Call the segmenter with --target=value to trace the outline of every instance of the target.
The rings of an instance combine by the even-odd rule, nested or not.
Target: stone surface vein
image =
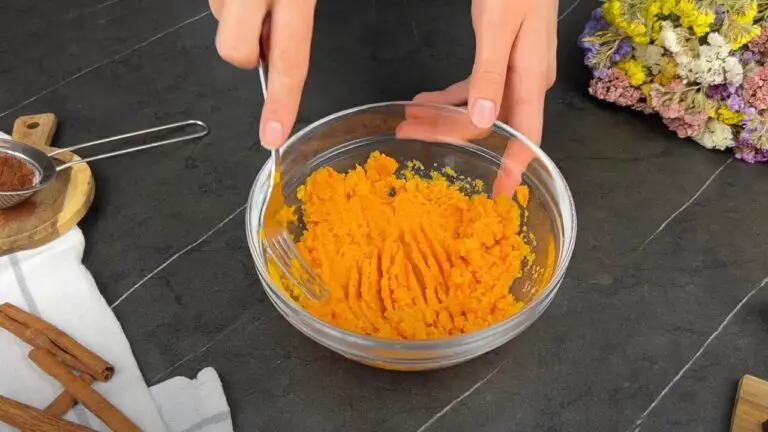
[[[627,432],[637,432],[641,430],[642,424],[648,415],[658,404],[671,389],[702,354],[710,344],[723,330],[731,320],[746,303],[759,291],[768,283],[768,277],[766,277],[754,287],[736,306],[724,319],[715,331],[704,343],[700,348],[658,395],[649,406],[641,415],[631,428],[628,429]]]
[[[23,107],[32,102],[54,91],[79,78],[103,66],[120,59],[164,36],[182,27],[210,14],[210,11],[205,11],[158,34],[114,56],[92,66],[72,76],[67,78],[55,85],[48,88],[0,114],[0,118]]]
[[[665,220],[657,229],[654,233],[649,236],[639,249],[638,252],[642,251],[672,220],[694,202],[701,194],[715,179],[727,165],[731,163],[734,159],[729,159],[719,167],[707,180],[697,192],[676,211]]]
[[[199,244],[209,237],[228,222],[242,212],[247,206],[243,205],[196,241],[190,244],[172,256],[158,267],[148,274],[110,305],[111,309],[117,306],[140,287],[149,279],[185,253]]]

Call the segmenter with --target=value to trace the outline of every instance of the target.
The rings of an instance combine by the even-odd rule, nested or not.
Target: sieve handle
[[[201,129],[200,131],[165,140],[150,143],[98,155],[69,162],[61,165],[57,167],[57,172],[78,164],[107,158],[161,146],[167,144],[188,140],[205,136],[209,133],[209,127],[203,122],[196,120],[185,121],[116,136],[81,144],[57,150],[48,154],[51,157],[63,152],[68,152],[87,147],[113,142],[132,137],[145,135],[156,132],[175,130],[182,130],[191,126],[195,126]]]

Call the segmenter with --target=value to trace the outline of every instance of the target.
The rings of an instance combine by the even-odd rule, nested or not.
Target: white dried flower
[[[742,66],[740,62],[736,57],[731,56],[726,58],[724,62],[724,67],[727,81],[737,85],[742,84],[744,75],[744,71]]]
[[[707,37],[707,41],[710,46],[717,47],[725,49],[726,53],[730,51],[730,47],[728,43],[719,33],[715,32],[710,32]]]
[[[662,21],[662,27],[660,33],[659,38],[665,48],[674,54],[678,53],[683,49],[679,41],[674,27],[672,23],[668,21]]]
[[[743,70],[737,70],[735,66],[729,61],[729,66],[726,65],[726,61],[729,57],[730,47],[723,37],[714,32],[709,34],[707,39],[710,44],[702,45],[699,49],[699,53],[698,58],[692,59],[680,53],[675,55],[675,58],[678,63],[678,71],[681,77],[691,81],[706,85],[723,84],[726,80],[731,81],[732,78],[725,76],[730,69],[731,77],[739,80],[743,78]]]
[[[692,139],[708,149],[724,150],[734,146],[734,142],[732,128],[724,123],[715,119],[709,119],[706,124],[704,129],[697,135]]]
[[[648,67],[650,71],[653,75],[658,75],[661,70],[661,62],[664,52],[663,48],[655,45],[643,44],[635,44],[634,57]]]

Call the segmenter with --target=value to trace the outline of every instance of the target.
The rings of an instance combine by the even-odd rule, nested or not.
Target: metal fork
[[[279,149],[272,149],[271,153],[272,167],[272,175],[270,179],[270,190],[265,211],[262,220],[262,226],[264,238],[267,245],[267,251],[286,274],[293,278],[307,297],[317,302],[327,297],[327,291],[320,280],[298,252],[286,228],[279,221],[278,215],[285,206],[285,201],[282,189],[281,166],[281,155]],[[263,60],[258,67],[258,73],[265,102],[267,97],[266,74]]]

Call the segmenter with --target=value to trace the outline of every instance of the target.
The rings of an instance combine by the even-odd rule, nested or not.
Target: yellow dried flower
[[[602,8],[603,16],[606,21],[620,30],[629,37],[636,43],[648,44],[651,40],[651,34],[657,21],[657,16],[661,11],[662,7],[661,0],[653,0],[645,2],[639,2],[633,3],[628,6],[627,0],[606,0],[603,4]]]
[[[644,83],[647,75],[643,64],[637,60],[631,58],[627,58],[616,64],[617,68],[626,74],[631,85],[637,87]]]
[[[730,18],[734,20],[743,24],[753,24],[755,16],[757,15],[758,10],[757,1],[753,0],[745,10],[740,13],[734,13],[730,15]]]
[[[727,39],[732,50],[736,50],[753,39],[761,34],[761,28],[757,26],[751,26],[746,32],[742,32],[734,34],[729,34]]]
[[[650,83],[645,83],[647,84],[644,84],[640,87],[641,91],[647,100],[650,100],[651,96],[651,92],[652,86]]]
[[[666,86],[670,84],[672,80],[676,77],[677,73],[676,64],[675,60],[669,57],[662,57],[661,62],[661,69],[659,74],[654,78],[654,82],[663,86]]]
[[[676,0],[662,0],[661,5],[661,13],[665,15],[669,15],[670,14],[675,10],[676,6]]]
[[[726,124],[731,125],[739,123],[744,118],[744,114],[731,111],[725,106],[720,106],[717,110],[717,119]]]
[[[715,15],[714,11],[706,10],[699,10],[696,4],[693,0],[679,0],[673,9],[673,12],[679,16],[681,25],[692,30],[696,36],[702,36],[709,33],[711,25],[715,22]]]

